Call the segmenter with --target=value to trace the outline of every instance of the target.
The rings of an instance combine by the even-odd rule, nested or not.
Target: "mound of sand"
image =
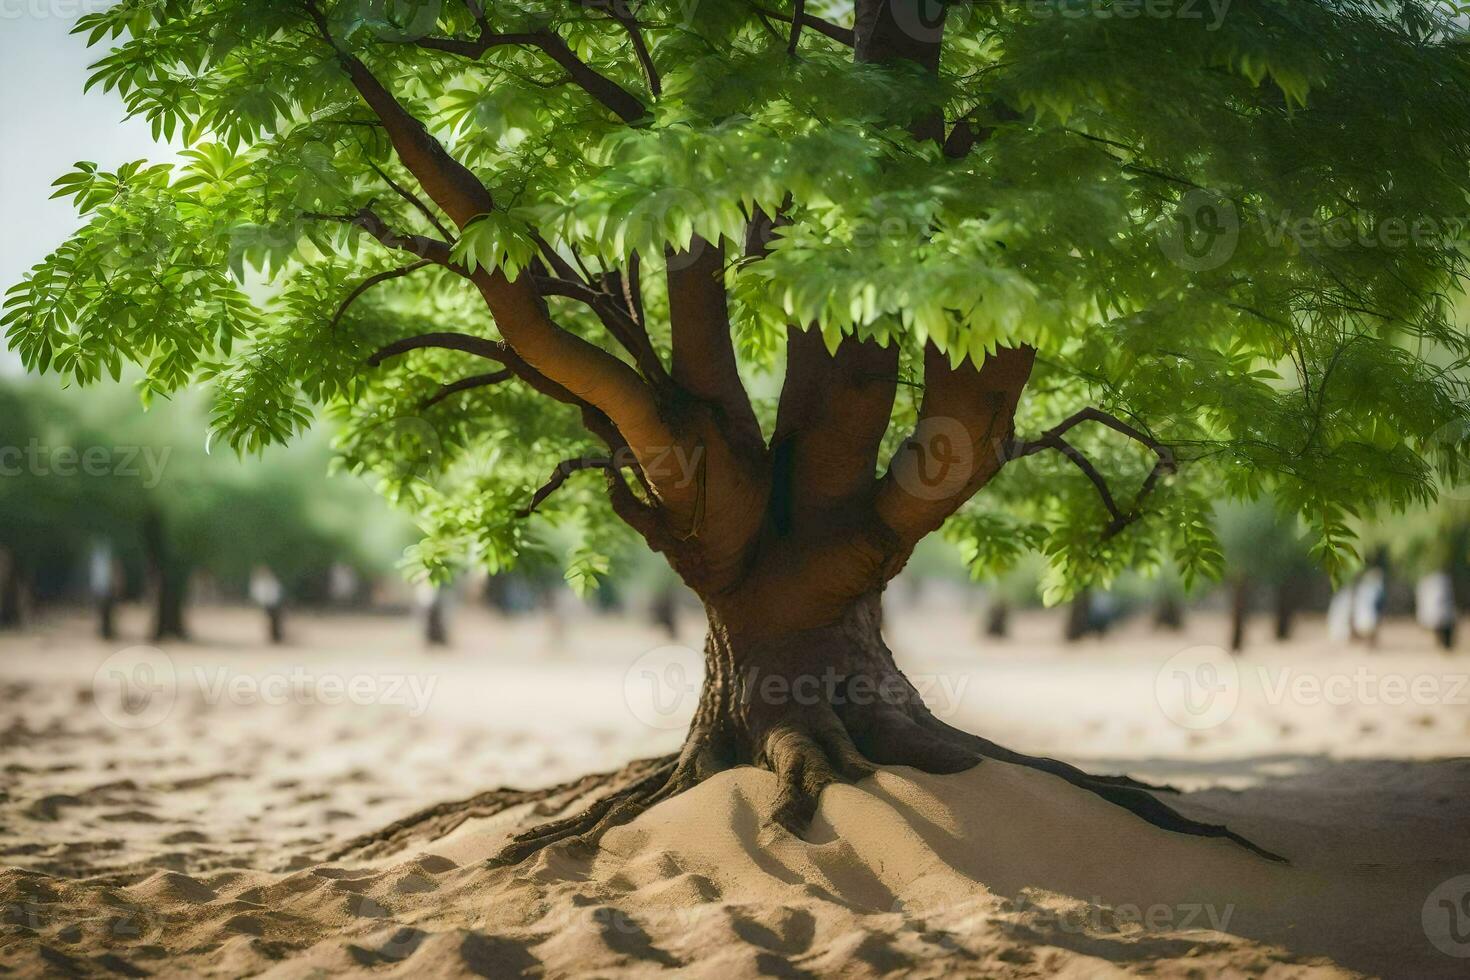
[[[547,817],[528,805],[464,823],[440,839],[410,841],[390,855],[273,873],[230,870],[193,876],[164,870],[69,881],[18,869],[0,874],[11,964],[22,973],[301,975],[317,969],[396,975],[635,975],[664,968],[695,976],[944,975],[1095,977],[1140,972],[1161,976],[1240,975],[1283,977],[1352,976],[1357,971],[1416,977],[1451,976],[1458,966],[1426,943],[1411,886],[1385,873],[1329,871],[1270,863],[1226,842],[1191,838],[1155,829],[1117,807],[1045,774],[992,761],[966,773],[940,777],[894,768],[856,785],[829,788],[805,840],[762,824],[775,784],[770,774],[747,768],[726,772],[612,832],[592,856],[554,846],[516,868],[494,867],[487,861],[514,832]],[[1264,847],[1290,851],[1280,840],[1262,839]]]

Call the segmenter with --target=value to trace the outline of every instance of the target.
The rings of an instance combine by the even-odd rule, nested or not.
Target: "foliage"
[[[326,35],[361,61],[490,191],[497,205],[453,242],[453,262],[531,276],[540,250],[599,272],[638,258],[654,351],[668,354],[663,257],[699,238],[742,243],[754,212],[785,215],[766,256],[729,261],[724,274],[747,378],[778,369],[788,323],[811,324],[833,347],[846,335],[901,344],[909,380],[927,340],[958,361],[1022,342],[1041,352],[1019,416],[1021,433],[1039,432],[1090,403],[1130,421],[1172,452],[1179,469],[1141,503],[1141,520],[1113,536],[1093,485],[1060,453],[1014,461],[948,528],[977,568],[998,569],[1033,549],[1048,557],[1047,596],[1171,559],[1188,575],[1218,572],[1223,556],[1209,524],[1213,500],[1273,497],[1306,525],[1317,558],[1331,566],[1352,556],[1352,518],[1377,501],[1395,509],[1425,503],[1465,465],[1467,339],[1451,313],[1462,270],[1470,151],[1470,52],[1441,4],[1363,0],[1236,0],[1216,23],[1201,4],[1165,4],[1170,16],[1098,17],[1106,0],[950,4],[938,85],[903,66],[858,64],[847,47],[809,27],[788,52],[790,4],[708,0],[688,9],[648,3],[637,14],[661,83],[656,96],[613,9],[539,0],[486,11],[497,32],[560,37],[569,51],[650,109],[628,123],[589,97],[544,46],[506,42],[471,58],[415,40],[476,37],[475,3],[323,1]],[[433,237],[439,220],[394,189],[415,186],[304,4],[261,0],[125,0],[78,23],[90,42],[109,44],[91,79],[188,149],[178,166],[81,164],[58,182],[87,224],[10,292],[3,323],[25,365],[89,383],[139,363],[146,395],[212,382],[217,438],[243,452],[290,440],[323,408],[344,425],[344,457],[417,511],[426,533],[417,561],[444,574],[465,559],[502,569],[536,539],[515,515],[559,460],[593,448],[574,411],[516,383],[475,389],[426,407],[439,385],[472,372],[465,353],[424,349],[371,368],[368,355],[390,340],[435,329],[499,337],[480,297],[455,269],[433,264],[373,286],[343,308],[354,288],[409,261],[350,220],[367,207],[400,232]],[[599,574],[620,533],[594,476],[577,475],[537,513],[581,530],[567,573],[580,583]],[[1155,461],[1139,444],[1089,425],[1068,438],[1096,461],[1126,506]],[[935,112],[988,136],[958,158],[913,134]],[[610,350],[608,333],[581,303],[550,297],[558,324]],[[894,446],[914,421],[919,391],[902,388],[888,440]],[[810,5],[835,21],[851,17],[842,4]]]

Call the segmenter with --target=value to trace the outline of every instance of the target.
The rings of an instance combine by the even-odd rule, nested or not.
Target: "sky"
[[[101,0],[0,0],[0,292],[4,291],[67,236],[79,223],[69,200],[49,200],[52,182],[82,160],[95,161],[105,169],[138,158],[169,159],[173,152],[151,140],[145,121],[124,121],[125,109],[116,95],[95,90],[83,95],[88,65],[104,55],[104,48],[87,49],[84,37],[69,35],[77,17],[109,5]]]

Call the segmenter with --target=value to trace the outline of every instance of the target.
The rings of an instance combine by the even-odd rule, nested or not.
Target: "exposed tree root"
[[[934,716],[895,664],[880,635],[876,597],[833,625],[754,645],[735,643],[729,635],[713,628],[707,648],[707,678],[684,748],[679,754],[635,762],[615,773],[592,776],[536,792],[500,790],[427,810],[365,838],[358,838],[334,855],[383,853],[414,839],[442,836],[472,817],[488,816],[530,802],[540,814],[555,815],[591,798],[581,811],[543,823],[515,837],[494,860],[512,865],[555,843],[592,847],[610,830],[717,773],[744,764],[772,771],[779,785],[767,820],[799,836],[806,831],[826,786],[865,779],[880,766],[905,766],[936,774],[961,772],[989,759],[1038,769],[1094,794],[1166,831],[1227,840],[1273,862],[1286,860],[1222,826],[1186,818],[1152,794],[1177,791],[1121,776],[1094,776],[1058,760],[1025,755],[949,726]]]
[[[1227,839],[1270,861],[1286,861],[1226,827],[1189,819],[1156,798],[1152,792],[1178,792],[1168,787],[1156,787],[1122,776],[1093,776],[1058,760],[1028,756],[950,727],[924,712],[918,719],[888,709],[878,712],[883,724],[853,734],[831,708],[821,704],[762,732],[753,763],[774,773],[780,785],[767,820],[799,836],[804,833],[815,813],[822,789],[839,782],[854,783],[872,774],[879,765],[904,765],[935,773],[959,772],[991,759],[1040,770],[1093,793],[1161,829],[1200,837]],[[488,816],[531,802],[541,814],[554,814],[593,795],[596,799],[576,813],[542,823],[514,837],[493,860],[500,865],[516,864],[555,843],[592,850],[607,832],[720,771],[741,763],[720,750],[723,737],[710,729],[697,729],[681,754],[635,761],[617,772],[599,774],[538,791],[498,790],[424,810],[375,834],[355,839],[332,856],[371,856],[392,851],[412,840],[441,837],[469,819]]]

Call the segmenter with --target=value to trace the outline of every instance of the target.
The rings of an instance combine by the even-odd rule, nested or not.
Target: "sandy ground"
[[[554,848],[514,869],[485,863],[511,833],[577,802],[562,797],[468,820],[448,834],[325,860],[346,842],[430,804],[504,785],[541,787],[676,748],[696,691],[698,655],[633,622],[576,613],[510,621],[460,614],[450,651],[424,651],[412,621],[368,617],[296,618],[288,647],[263,649],[256,615],[226,610],[195,618],[202,642],[156,649],[93,641],[86,620],[60,620],[0,641],[0,910],[0,971],[28,975],[623,975],[669,970],[692,976],[1318,976],[1463,977],[1470,974],[1470,652],[1443,657],[1410,625],[1392,625],[1377,651],[1338,648],[1311,622],[1290,646],[1260,640],[1238,661],[1209,646],[1225,634],[1219,619],[1195,616],[1185,634],[1154,634],[1139,624],[1071,648],[1058,644],[1055,618],[1021,616],[1009,642],[980,643],[974,614],[936,604],[890,614],[890,644],[944,719],[1020,749],[1181,787],[1170,801],[1193,818],[1225,823],[1292,862],[1274,865],[1230,844],[1168,834],[1050,776],[993,762],[946,778],[898,768],[828,792],[805,840],[762,826],[773,780],[750,768],[723,774],[610,834],[596,857]],[[679,640],[697,648],[700,628],[692,620]],[[124,635],[141,634],[140,612],[129,611]]]

